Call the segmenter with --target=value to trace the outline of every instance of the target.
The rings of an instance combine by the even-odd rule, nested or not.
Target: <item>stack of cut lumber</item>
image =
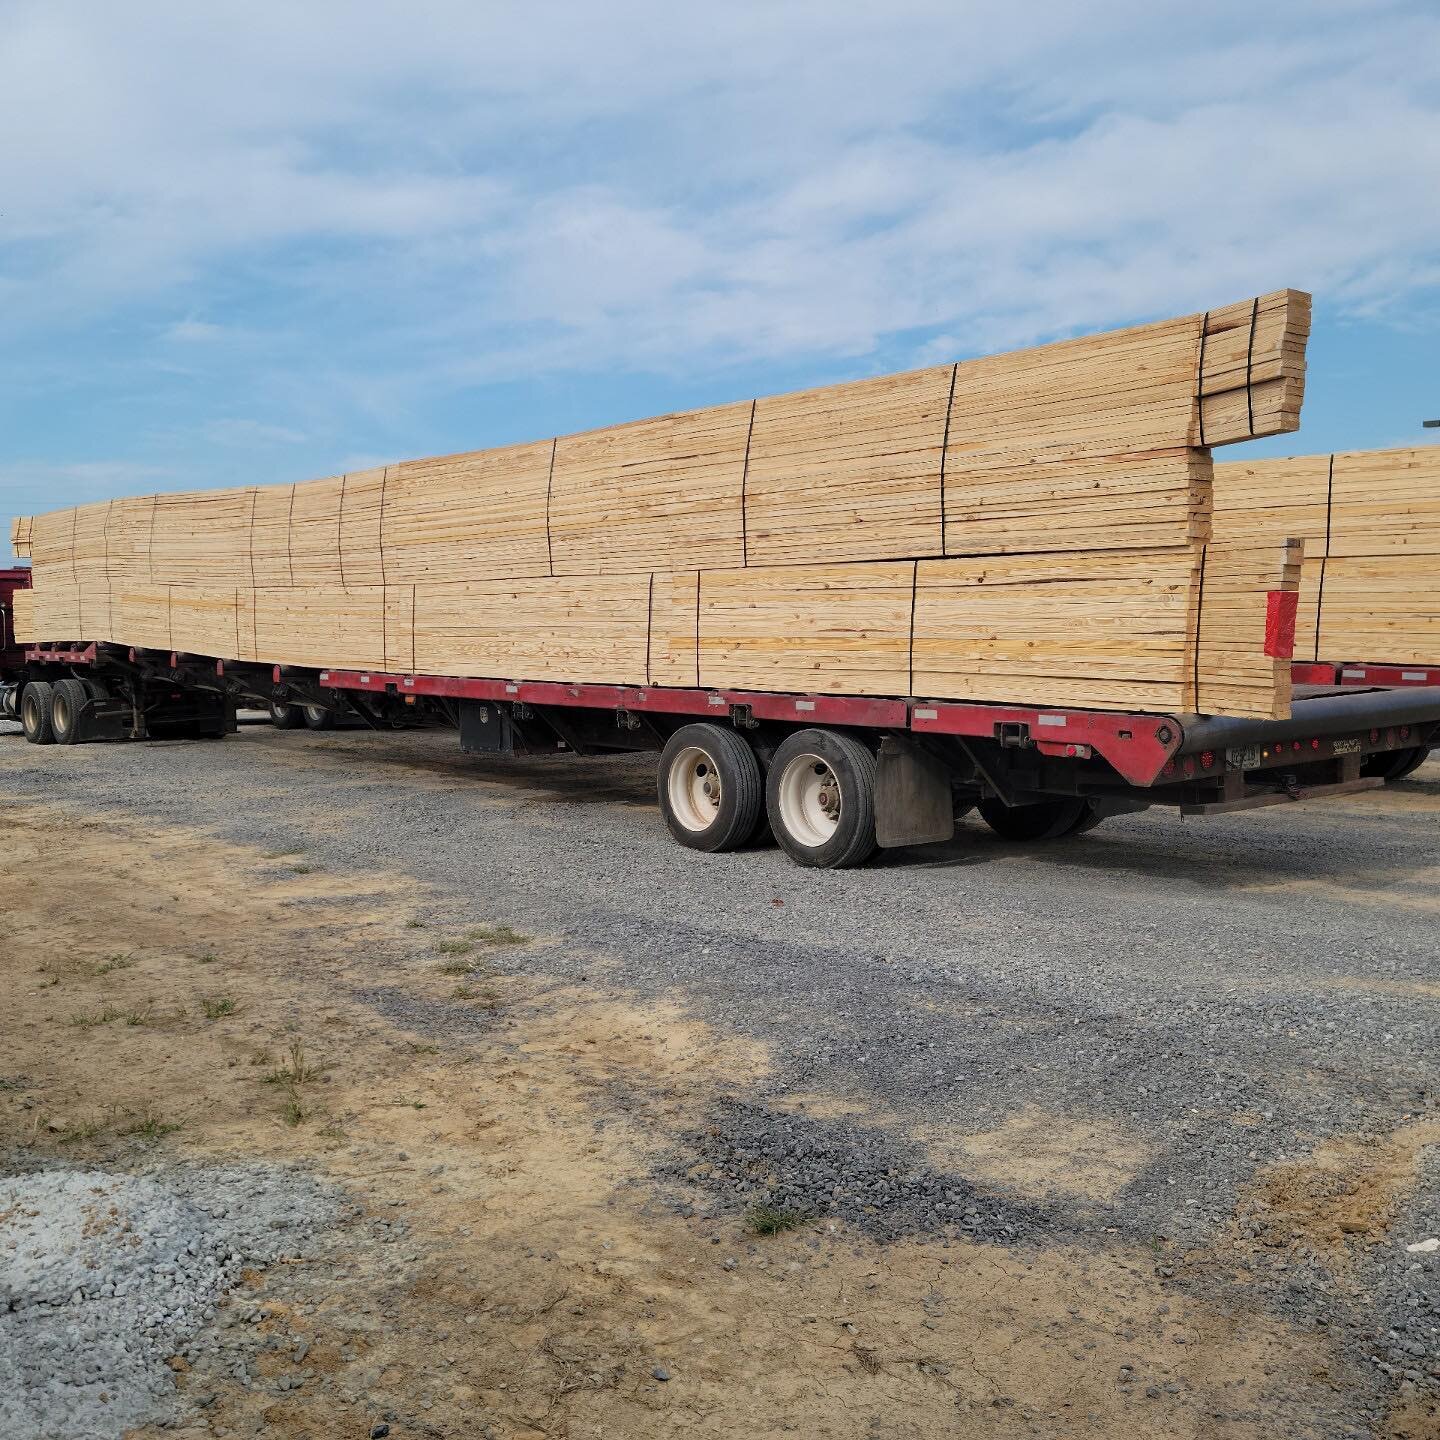
[[[1344,453],[1225,464],[1215,467],[1215,533],[1230,543],[1268,543],[1283,535],[1303,538],[1305,551],[1297,623],[1296,654],[1302,659],[1440,665],[1440,445],[1418,448]]]
[[[1310,298],[1285,290],[1216,311],[994,357],[669,416],[498,450],[416,460],[299,484],[117,500],[17,521],[11,541],[34,562],[31,638],[100,640],[258,662],[483,677],[980,699],[1264,715],[1288,712],[1288,674],[1266,653],[1268,596],[1299,583],[1296,550],[1267,536],[1211,547],[1212,446],[1295,429],[1302,393]]]

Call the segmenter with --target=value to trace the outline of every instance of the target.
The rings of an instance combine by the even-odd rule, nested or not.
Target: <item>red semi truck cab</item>
[[[13,597],[16,590],[28,588],[31,582],[31,571],[24,567],[0,568],[0,682],[17,678],[24,665],[24,651],[15,638],[13,618]]]

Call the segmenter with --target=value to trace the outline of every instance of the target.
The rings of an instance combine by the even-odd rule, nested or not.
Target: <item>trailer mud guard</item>
[[[950,770],[926,750],[904,737],[889,735],[882,740],[878,754],[874,799],[877,842],[882,849],[937,843],[952,839],[955,831],[954,805]]]

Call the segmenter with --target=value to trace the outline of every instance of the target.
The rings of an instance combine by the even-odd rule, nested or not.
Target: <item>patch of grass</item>
[[[322,1068],[309,1064],[306,1058],[303,1043],[299,1040],[294,1040],[289,1047],[289,1065],[275,1070],[263,1078],[264,1082],[270,1084],[282,1084],[292,1088],[317,1080],[324,1073]]]
[[[56,1138],[60,1144],[72,1144],[91,1140],[103,1131],[103,1124],[97,1120],[85,1120],[66,1123],[59,1128]]]
[[[477,989],[464,985],[458,985],[452,992],[451,998],[477,1002],[484,1008],[493,1013],[499,1009],[500,997],[494,989],[488,986]]]
[[[172,1122],[161,1119],[152,1108],[147,1110],[118,1131],[121,1136],[138,1138],[147,1143],[155,1143],[182,1128],[180,1122]]]
[[[133,1008],[125,1012],[123,1018],[126,1025],[130,1027],[137,1027],[147,1024],[151,1017],[151,1008],[148,1004],[142,1008]]]
[[[23,1076],[0,1076],[0,1092],[17,1091],[27,1088],[27,1078]]]
[[[332,1120],[318,1130],[317,1135],[321,1138],[337,1142],[344,1142],[348,1137],[344,1129]]]
[[[307,875],[315,872],[318,867],[308,864],[300,864],[291,867],[292,873],[298,875]]]
[[[206,952],[195,957],[196,963],[203,964],[211,964],[216,962],[217,957],[214,953]]]
[[[507,925],[488,925],[475,928],[466,933],[469,939],[493,946],[504,946],[528,944],[531,938]]]
[[[87,1013],[83,1012],[74,1014],[70,1017],[70,1024],[76,1028],[85,1029],[93,1028],[110,1023],[121,1017],[122,1013],[116,1006],[106,1006],[100,1011]]]
[[[298,1126],[309,1116],[310,1112],[303,1104],[298,1091],[292,1086],[289,1090],[281,1113],[286,1123],[292,1127]]]
[[[406,1042],[408,1050],[414,1054],[440,1054],[440,1048],[438,1044],[415,1042]]]
[[[54,988],[59,986],[61,982],[59,975],[42,982],[38,988]]]
[[[213,997],[202,997],[201,1003],[204,1016],[209,1020],[215,1020],[236,1014],[238,1009],[237,1002],[230,996],[215,996]]]
[[[463,955],[471,953],[475,949],[473,941],[459,939],[447,939],[437,942],[436,948],[441,954]]]
[[[464,960],[456,960],[440,964],[437,968],[440,974],[452,976],[469,976],[474,968],[470,961]]]
[[[746,1216],[746,1228],[752,1234],[765,1236],[779,1234],[796,1228],[805,1223],[805,1217],[795,1210],[758,1203],[751,1207]]]
[[[96,976],[103,976],[118,970],[128,968],[135,964],[134,954],[121,954],[117,953],[107,957],[105,961],[96,967],[94,972]]]
[[[424,928],[424,922],[417,918],[412,917],[405,922],[405,928],[410,929],[417,929]]]
[[[259,1065],[269,1064],[273,1062],[273,1053],[267,1048],[263,1048],[252,1053],[249,1062],[252,1066]]]

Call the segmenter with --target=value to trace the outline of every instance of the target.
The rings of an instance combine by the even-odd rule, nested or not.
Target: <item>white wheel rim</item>
[[[719,772],[711,755],[700,747],[687,747],[678,753],[669,769],[667,781],[667,796],[673,814],[685,829],[698,833],[708,829],[717,819],[723,795]]]
[[[786,829],[795,840],[808,847],[820,847],[836,834],[843,807],[843,798],[837,778],[828,763],[814,753],[794,756],[786,765],[779,779],[777,795],[781,817]]]

